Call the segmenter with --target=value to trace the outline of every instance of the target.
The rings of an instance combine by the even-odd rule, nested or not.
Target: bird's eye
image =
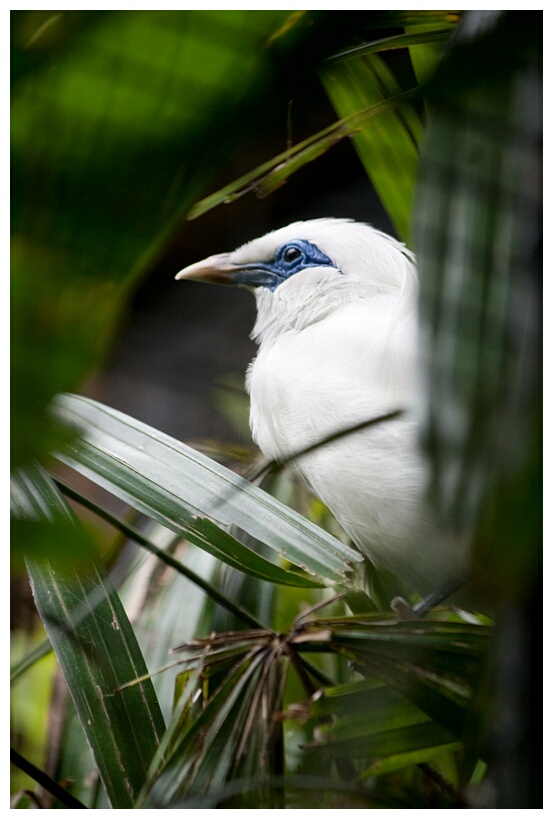
[[[302,255],[300,249],[296,247],[292,246],[285,250],[283,258],[286,263],[290,263],[298,259]]]

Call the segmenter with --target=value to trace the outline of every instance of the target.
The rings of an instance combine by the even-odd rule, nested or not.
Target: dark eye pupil
[[[284,258],[285,262],[291,262],[297,259],[301,256],[301,252],[298,248],[294,247],[290,247],[285,251]]]

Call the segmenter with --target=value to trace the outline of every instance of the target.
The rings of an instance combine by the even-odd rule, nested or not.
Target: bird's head
[[[344,219],[327,218],[293,223],[245,244],[233,252],[214,255],[179,272],[176,278],[226,285],[239,285],[254,291],[258,309],[258,319],[253,336],[259,340],[291,327],[298,329],[320,318],[344,302],[379,295],[412,291],[416,281],[412,254],[398,241],[367,225]]]

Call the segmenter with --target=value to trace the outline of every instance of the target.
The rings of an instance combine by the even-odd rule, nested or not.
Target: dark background
[[[390,233],[394,231],[357,157],[352,142],[347,138],[290,178],[286,185],[262,200],[250,192],[231,204],[220,206],[193,221],[185,221],[138,289],[104,368],[83,385],[82,392],[183,440],[214,438],[228,442],[250,443],[215,406],[214,391],[223,376],[235,374],[237,383],[242,385],[245,369],[257,350],[249,336],[255,317],[255,302],[248,291],[173,280],[180,268],[214,253],[232,250],[243,243],[296,220],[333,216],[368,222]],[[228,164],[205,195],[226,185],[286,149],[289,136],[294,144],[338,119],[315,75],[310,75],[288,104],[268,106],[266,121],[259,122],[254,138],[228,157]]]

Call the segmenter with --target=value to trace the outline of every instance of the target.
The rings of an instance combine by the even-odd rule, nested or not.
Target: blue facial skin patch
[[[233,283],[245,285],[251,287],[267,287],[272,293],[281,284],[293,275],[306,268],[327,266],[335,267],[332,261],[315,245],[305,240],[294,240],[283,245],[278,249],[272,261],[246,264],[237,268],[236,272],[232,276]]]

